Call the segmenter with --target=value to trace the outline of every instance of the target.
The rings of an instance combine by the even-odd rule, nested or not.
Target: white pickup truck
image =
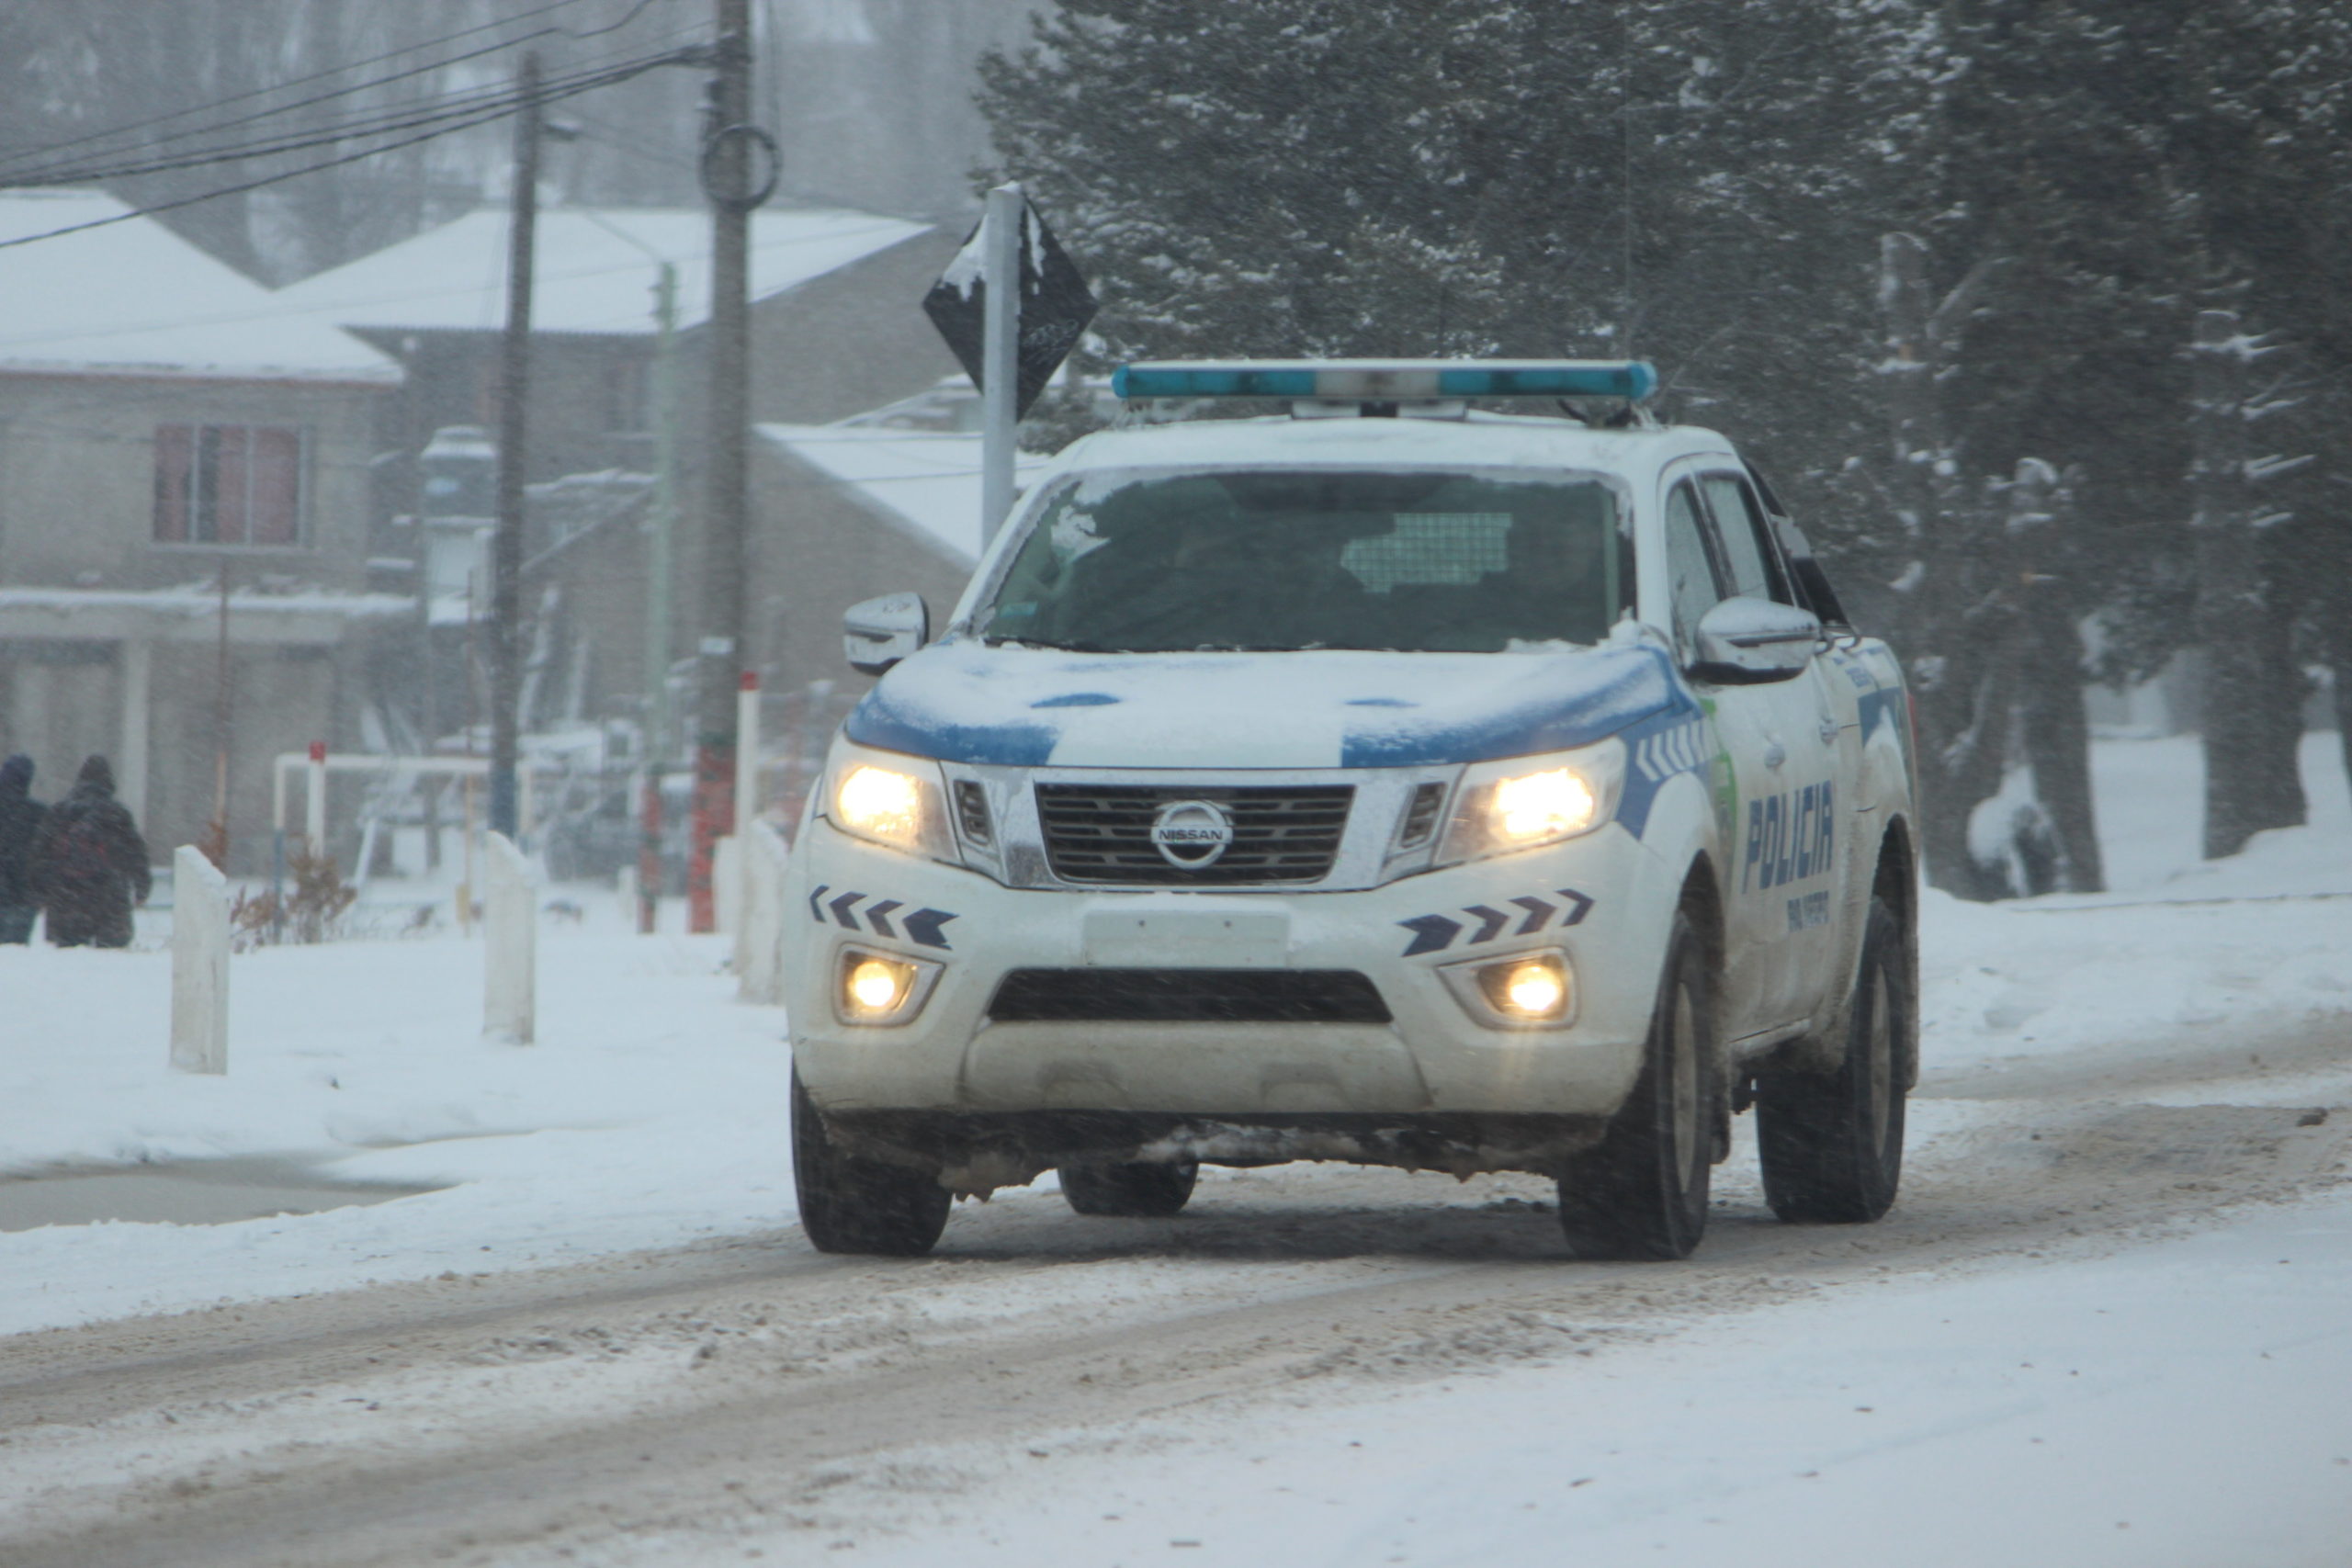
[[[1849,626],[1797,530],[1725,437],[1642,414],[1655,375],[1640,362],[1316,361],[1131,364],[1114,383],[1134,407],[1253,397],[1285,413],[1138,423],[1077,441],[1035,479],[934,641],[920,599],[893,594],[849,612],[851,662],[881,677],[840,733],[791,856],[786,971],[794,1053],[793,1156],[806,1234],[823,1250],[919,1254],[936,1243],[953,1201],[1056,1171],[1069,1202],[1087,1214],[1171,1215],[1191,1197],[1198,1167],[1338,1159],[1454,1173],[1524,1170],[1555,1178],[1568,1248],[1579,1258],[1679,1258],[1699,1242],[1734,1113],[1754,1106],[1768,1199],[1786,1221],[1869,1222],[1894,1201],[1916,1057],[1914,777],[1907,694],[1893,654]],[[1502,399],[1540,400],[1543,415],[1479,412]]]

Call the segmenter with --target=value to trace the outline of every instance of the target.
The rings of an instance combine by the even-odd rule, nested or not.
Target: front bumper
[[[1319,1116],[1424,1118],[1462,1114],[1605,1118],[1623,1101],[1638,1073],[1677,890],[1659,859],[1614,824],[1570,843],[1407,877],[1377,888],[1334,892],[1043,891],[1008,888],[978,873],[874,847],[812,818],[787,872],[785,976],[797,1072],[829,1118],[879,1111],[978,1115],[1097,1112],[1303,1124]],[[1103,1019],[1011,1022],[989,1014],[1009,971],[1104,969],[1348,971],[1366,976],[1386,1007],[1386,1022],[1147,1021]],[[1548,949],[1566,953],[1577,984],[1575,1010],[1561,1027],[1487,1028],[1439,972],[1447,964]],[[847,949],[921,959],[942,966],[921,1012],[906,1023],[879,1026],[842,1022],[833,998]]]

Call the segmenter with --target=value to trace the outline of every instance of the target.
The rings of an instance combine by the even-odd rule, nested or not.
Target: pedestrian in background
[[[31,870],[33,892],[46,909],[48,940],[59,946],[125,947],[131,941],[131,905],[144,901],[152,887],[147,849],[129,810],[115,798],[111,768],[103,755],[87,757],[71,791],[49,810],[34,845]]]
[[[0,766],[0,943],[27,943],[40,906],[30,886],[29,870],[31,852],[47,810],[42,804],[30,798],[29,788],[36,769],[31,759],[22,753],[10,755]]]

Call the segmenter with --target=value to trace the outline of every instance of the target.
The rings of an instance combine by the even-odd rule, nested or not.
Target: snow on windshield
[[[1631,598],[1631,560],[1614,491],[1596,477],[1532,479],[1509,472],[1238,469],[1086,477],[1046,500],[977,626],[988,639],[1103,652],[1165,652],[1208,649],[1345,649],[1502,652],[1516,644],[1597,643]]]

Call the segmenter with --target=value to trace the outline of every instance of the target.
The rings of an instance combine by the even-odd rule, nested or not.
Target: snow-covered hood
[[[1269,653],[1076,654],[952,639],[924,649],[898,666],[857,705],[845,728],[852,741],[910,754],[978,764],[1161,768],[1347,768],[1425,765],[1519,756],[1589,744],[1664,710],[1690,705],[1662,651],[1645,645],[1496,654],[1317,650]]]

